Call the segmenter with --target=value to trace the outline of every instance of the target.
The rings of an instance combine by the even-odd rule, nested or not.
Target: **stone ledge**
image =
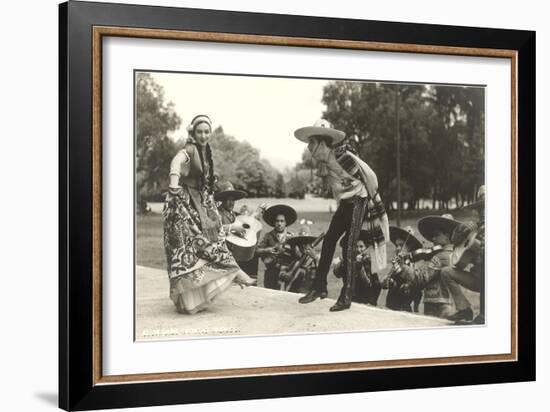
[[[318,300],[306,305],[298,303],[298,298],[302,295],[256,287],[242,289],[236,285],[231,286],[227,291],[219,296],[207,310],[193,315],[178,314],[168,295],[168,279],[165,271],[141,266],[136,267],[136,299],[137,305],[136,340],[160,340],[220,336],[264,335],[364,331],[436,327],[450,325],[448,321],[442,319],[404,312],[393,311],[383,308],[353,303],[350,309],[340,312],[330,313],[329,309],[334,303],[333,299]]]

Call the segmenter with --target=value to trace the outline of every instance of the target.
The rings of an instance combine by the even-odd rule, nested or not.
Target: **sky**
[[[187,136],[186,127],[196,114],[206,114],[212,119],[214,129],[221,125],[226,133],[242,141],[247,141],[259,150],[261,158],[267,159],[276,168],[282,172],[287,167],[291,168],[300,161],[305,144],[294,138],[294,129],[306,126],[311,126],[321,117],[325,107],[321,102],[322,90],[326,80],[280,78],[177,73],[151,73],[156,81],[164,87],[166,101],[175,103],[175,110],[182,120],[182,125],[171,137],[177,139]]]

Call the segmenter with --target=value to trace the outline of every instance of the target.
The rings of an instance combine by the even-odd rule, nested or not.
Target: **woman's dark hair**
[[[206,121],[201,121],[193,125],[193,129],[190,133],[191,137],[190,142],[195,145],[200,157],[201,165],[204,172],[205,170],[205,161],[208,162],[208,176],[202,175],[201,180],[201,184],[206,187],[209,193],[213,193],[215,184],[216,178],[214,171],[214,167],[211,148],[208,142],[205,146],[206,154],[206,160],[203,155],[200,145],[196,141],[194,137],[195,130],[198,125],[205,123],[211,128],[211,124]],[[199,114],[192,119],[191,124],[193,124],[197,118],[202,117],[206,117],[210,122],[210,118],[206,115]]]
[[[214,164],[213,162],[211,146],[208,143],[206,146],[206,153],[207,159],[209,166],[209,174],[207,182],[209,191],[211,193],[213,193],[216,180],[216,177],[214,171]]]
[[[206,160],[208,163],[208,176],[202,175],[201,180],[202,185],[206,186],[208,193],[213,193],[215,184],[216,178],[214,171],[214,167],[212,155],[212,151],[210,145],[207,143],[205,146],[206,156]],[[204,172],[205,169],[205,160],[200,146],[195,141],[191,142],[195,145],[200,157],[201,165]]]

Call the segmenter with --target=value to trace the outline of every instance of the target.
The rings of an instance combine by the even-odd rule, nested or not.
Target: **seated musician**
[[[356,245],[354,254],[355,264],[355,276],[356,276],[352,301],[355,302],[377,306],[378,301],[381,291],[381,284],[377,273],[372,273],[372,268],[371,259],[367,245],[369,244],[369,232],[365,230],[361,230]],[[333,272],[337,278],[345,278],[346,272],[343,267],[341,259],[335,266]],[[346,237],[343,237],[340,243],[342,250],[342,257],[344,254]]]
[[[297,235],[287,239],[286,244],[290,246],[290,253],[293,259],[289,266],[282,265],[279,277],[285,290],[296,293],[308,293],[311,289],[318,262],[318,256],[315,252],[312,244],[317,238],[311,235],[310,227],[305,223],[301,228]]]
[[[234,212],[235,203],[236,201],[246,197],[245,191],[235,190],[231,182],[226,182],[219,184],[219,189],[214,195],[214,200],[219,203],[218,209],[221,219],[223,225],[234,223],[236,218],[238,214]]]
[[[422,289],[417,288],[412,290],[406,285],[406,280],[411,278],[411,272],[414,273],[415,267],[415,263],[411,260],[405,262],[401,268],[396,268],[396,270],[392,270],[384,280],[383,287],[388,289],[386,300],[386,307],[393,310],[410,311],[418,312],[420,302],[422,298]],[[412,227],[401,228],[396,226],[389,226],[390,239],[395,247],[395,256],[404,255],[418,250],[422,248],[422,243],[414,235],[414,231]]]
[[[218,185],[220,190],[214,194],[214,200],[219,203],[218,210],[221,220],[222,225],[227,225],[235,223],[236,217],[241,214],[234,211],[235,203],[236,201],[246,197],[246,192],[239,190],[235,190],[231,182],[225,182]],[[239,267],[249,276],[255,279],[257,278],[258,268],[258,258],[255,257],[247,261],[242,261],[236,260]],[[231,244],[227,244],[230,251],[231,249]]]
[[[447,267],[441,270],[441,279],[449,290],[454,301],[457,311],[447,319],[462,323],[471,322],[475,324],[485,324],[484,313],[484,245],[484,203],[485,189],[482,185],[478,191],[477,201],[467,207],[475,210],[479,217],[479,223],[469,222],[468,224],[459,226],[453,233],[452,240],[455,245],[455,263],[454,267]],[[480,293],[480,313],[474,318],[471,304],[464,294],[460,286],[472,291]],[[474,239],[469,242],[468,237]],[[462,246],[467,242],[469,246]]]
[[[451,241],[452,235],[455,229],[463,223],[453,219],[451,215],[447,214],[442,216],[427,216],[419,220],[417,224],[418,230],[423,237],[436,245],[441,247],[431,258],[424,267],[415,270],[414,273],[410,273],[411,278],[406,280],[405,288],[416,289],[424,289],[424,314],[442,318],[446,318],[452,314],[452,303],[448,288],[441,278],[441,272],[443,268],[450,266],[451,262],[451,257],[454,247]],[[398,258],[399,264],[403,262]]]
[[[281,265],[288,265],[291,257],[289,251],[289,246],[285,247],[285,242],[293,235],[286,229],[297,220],[297,214],[294,209],[286,205],[279,204],[270,207],[263,213],[263,218],[266,223],[274,228],[272,231],[266,233],[256,248],[256,255],[260,257],[264,263],[266,267],[264,274],[264,288],[279,289],[279,277]]]

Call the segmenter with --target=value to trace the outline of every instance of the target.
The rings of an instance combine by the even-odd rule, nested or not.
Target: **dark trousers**
[[[418,312],[420,303],[422,299],[422,290],[412,290],[409,295],[405,295],[402,291],[398,290],[401,284],[396,285],[388,289],[386,300],[386,306],[390,309],[399,311]]]
[[[368,285],[359,277],[356,281],[352,301],[354,302],[372,305],[373,306],[377,306],[378,300],[381,293],[381,285],[379,281],[378,275],[376,273],[369,276],[370,280],[370,284]]]
[[[264,288],[279,290],[280,288],[279,281],[280,267],[277,265],[271,265],[267,267],[264,273]]]
[[[342,200],[339,205],[333,216],[323,241],[319,263],[313,285],[314,289],[321,292],[327,290],[327,277],[331,266],[338,240],[345,234],[346,238],[343,247],[343,258],[344,283],[339,299],[347,302],[351,301],[355,276],[353,276],[354,270],[355,260],[353,256],[355,247],[357,242],[366,210],[367,198],[354,197],[347,200]]]
[[[249,276],[255,279],[257,279],[258,274],[258,270],[259,258],[256,256],[251,259],[252,260],[246,261],[237,261],[237,263],[242,270]]]

